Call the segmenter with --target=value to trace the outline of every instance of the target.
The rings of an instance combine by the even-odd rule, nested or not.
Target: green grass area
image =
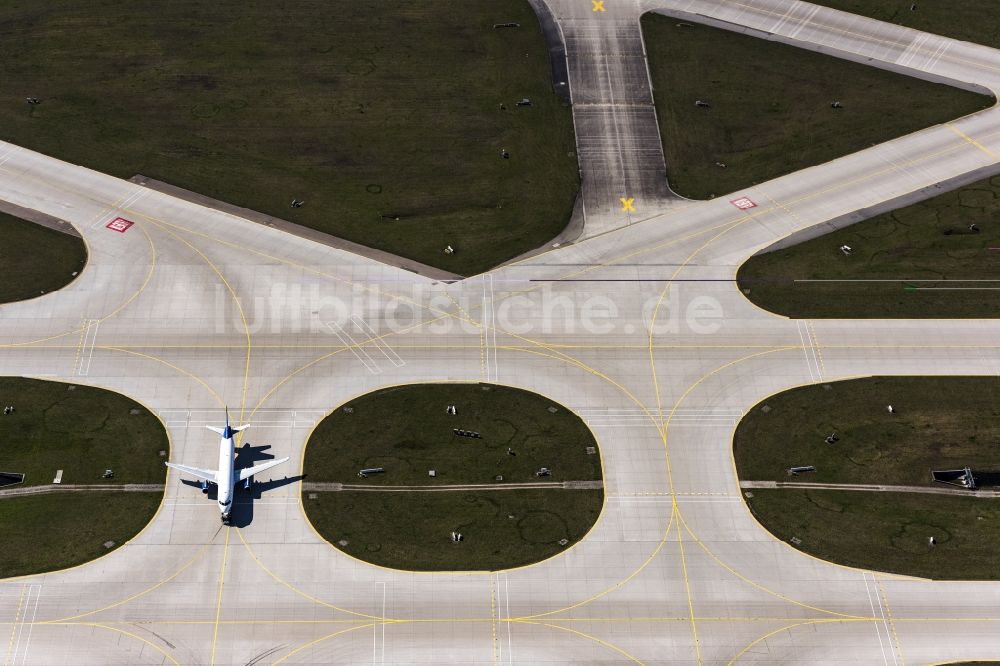
[[[583,537],[598,518],[603,502],[603,492],[598,490],[548,490],[453,492],[321,492],[316,499],[303,499],[309,519],[322,535],[344,552],[368,562],[398,569],[444,571],[467,570],[499,570],[533,563],[561,552]],[[463,533],[463,542],[452,543],[451,531]],[[566,547],[557,543],[567,538]]]
[[[0,405],[14,405],[14,413],[0,416],[0,472],[25,473],[24,486],[51,484],[57,469],[63,469],[63,484],[142,483],[164,483],[165,471],[161,449],[169,454],[167,434],[159,420],[140,404],[120,394],[92,387],[13,377],[0,377]],[[0,498],[0,531],[4,536],[4,548],[0,549],[0,578],[43,572],[79,564],[106,553],[105,541],[120,545],[134,536],[150,521],[160,503],[162,493],[129,493],[89,491]],[[114,479],[101,478],[107,467],[115,471]]]
[[[975,498],[909,494],[785,489],[755,490],[748,504],[759,521],[781,540],[801,539],[800,549],[824,559],[855,567],[937,579],[997,579],[1000,575],[1000,502]],[[937,544],[931,547],[927,541],[933,535]]]
[[[82,271],[87,259],[86,247],[83,240],[0,212],[0,297],[1,304],[35,297],[62,288],[75,278],[75,273]]]
[[[0,416],[0,471],[25,473],[24,485],[42,485],[51,483],[58,469],[63,469],[63,484],[122,483],[163,483],[165,478],[164,457],[160,457],[159,450],[168,451],[168,438],[160,421],[140,404],[120,394],[92,387],[13,377],[0,377],[0,405],[14,405],[15,413]],[[108,468],[114,471],[114,479],[102,479],[103,471]],[[76,496],[60,495],[60,499],[67,504],[76,501]],[[0,500],[0,513],[6,511],[7,500]]]
[[[88,493],[54,494],[0,499],[0,532],[3,536],[4,547],[0,549],[0,578],[38,573],[78,565],[105,554],[109,549],[102,544],[113,540],[118,547],[142,530],[157,510],[162,496],[158,493],[134,493],[94,492]]]
[[[642,22],[670,187],[677,193],[695,199],[725,194],[857,151],[884,141],[991,106],[994,99],[782,44],[705,26],[678,27],[678,20],[648,12]],[[696,99],[708,102],[712,108],[696,108]],[[841,101],[842,109],[831,108],[832,101]]]
[[[932,469],[956,469],[968,466],[981,470],[1000,470],[1000,381],[995,377],[875,377],[799,387],[773,396],[753,408],[741,421],[734,436],[734,454],[740,479],[788,481],[785,470],[790,466],[815,465],[818,472],[795,480],[814,482],[913,485],[936,485],[931,480]],[[825,437],[835,431],[840,439],[834,444],[825,443]],[[888,414],[887,405],[892,404],[897,413]]]
[[[562,406],[531,392],[490,384],[420,384],[379,390],[351,401],[323,420],[313,433],[305,450],[304,469],[309,481],[390,486],[493,483],[498,474],[507,482],[562,481],[581,481],[601,479],[600,457],[592,434],[580,418]],[[359,469],[384,466],[386,473],[359,480]],[[482,440],[453,435],[453,428],[481,432]],[[537,478],[534,474],[540,467],[549,467],[552,476]],[[456,405],[457,415],[446,414],[447,405]],[[436,477],[427,476],[430,469],[436,470]],[[587,447],[594,447],[595,454],[587,454]]]
[[[514,388],[485,384],[424,384],[385,389],[355,399],[326,418],[315,430],[305,450],[304,471],[308,482],[334,482],[386,487],[383,492],[355,491],[305,492],[303,501],[307,515],[320,534],[347,553],[373,563],[407,570],[494,570],[527,564],[555,555],[583,537],[599,516],[603,503],[603,490],[545,489],[408,492],[391,491],[390,486],[521,483],[601,480],[601,464],[596,442],[581,418],[540,395]],[[386,473],[358,479],[359,469],[384,466]],[[482,440],[453,435],[453,428],[481,432]],[[534,472],[548,466],[552,476],[538,478]],[[450,541],[453,530],[465,535],[461,543]],[[448,405],[456,405],[457,415],[447,414]]]
[[[875,377],[802,387],[778,394],[755,406],[740,422],[734,438],[734,454],[740,479],[787,481],[785,469],[794,465],[815,465],[818,472],[794,478],[804,482],[931,485],[930,470],[972,467],[981,471],[1000,470],[1000,380],[994,377]],[[753,489],[747,503],[760,522],[781,540],[801,539],[795,547],[826,560],[853,566],[933,578],[984,579],[1000,578],[1000,503],[986,498],[908,493],[861,492],[844,490]],[[829,445],[824,438],[834,430],[841,439]],[[932,535],[938,543],[932,549],[927,542]],[[889,414],[887,404],[892,404],[897,413]]]
[[[1000,24],[997,20],[997,0],[970,0],[948,1],[934,0],[922,2],[911,0],[817,0],[813,3],[932,33],[972,42],[996,48],[1000,47]],[[909,10],[912,4],[918,5],[915,11]]]
[[[571,110],[552,92],[547,46],[527,0],[438,0],[421,3],[370,0],[361,5],[315,0],[287,4],[262,1],[201,3],[188,0],[157,6],[110,0],[97,7],[83,0],[55,0],[42,4],[6,4],[0,7],[0,72],[8,95],[0,103],[0,139],[125,178],[137,173],[459,273],[476,273],[544,243],[562,231],[569,218],[579,183]],[[493,30],[494,22],[519,21],[521,28]],[[514,107],[523,96],[532,99],[532,108]],[[302,208],[290,208],[292,197],[306,201]],[[42,100],[33,108],[24,101],[28,95]],[[442,254],[449,243],[457,252]]]
[[[738,285],[756,305],[774,312],[797,318],[919,318],[923,317],[976,318],[995,316],[1000,283],[1000,251],[990,249],[1000,247],[1000,227],[994,223],[1000,213],[1000,175],[870,219],[787,248],[754,256],[740,267],[737,277]],[[853,249],[848,257],[838,249],[845,244]],[[795,280],[838,280],[834,282],[799,282]],[[853,282],[857,280],[889,280],[885,282]],[[998,280],[992,283],[961,281]],[[969,228],[975,223],[979,232]]]

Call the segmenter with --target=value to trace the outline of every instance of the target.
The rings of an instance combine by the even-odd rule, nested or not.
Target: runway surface
[[[992,109],[708,202],[677,201],[666,189],[638,29],[639,16],[648,9],[697,14],[904,70],[1000,90],[1000,52],[811,6],[774,0],[605,0],[602,12],[589,0],[548,0],[566,38],[587,207],[586,240],[455,284],[434,281],[0,142],[0,199],[73,223],[87,241],[91,259],[78,280],[59,292],[0,308],[0,374],[41,377],[117,390],[154,409],[169,430],[172,460],[208,468],[214,463],[218,440],[202,426],[221,422],[226,404],[235,419],[254,423],[245,440],[292,459],[278,474],[299,475],[303,444],[321,417],[353,397],[383,386],[422,381],[496,382],[534,390],[578,412],[592,428],[604,454],[607,503],[599,521],[583,542],[538,565],[498,573],[420,574],[381,569],[350,559],[316,536],[303,514],[297,481],[239,500],[238,527],[221,528],[215,504],[170,473],[163,504],[153,522],[133,541],[97,561],[66,571],[0,582],[0,646],[7,664],[419,664],[708,663],[910,664],[1000,656],[1000,583],[934,582],[836,566],[811,558],[776,540],[756,523],[743,501],[731,454],[732,431],[746,408],[788,387],[870,374],[1000,374],[1000,322],[993,320],[788,320],[756,309],[734,286],[735,270],[751,253],[797,231],[995,164],[1000,160],[1000,112]],[[134,224],[122,232],[106,226],[119,216]]]

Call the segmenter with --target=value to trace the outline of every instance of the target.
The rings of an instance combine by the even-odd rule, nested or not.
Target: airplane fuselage
[[[218,502],[223,523],[228,523],[230,519],[235,491],[236,476],[234,472],[235,456],[235,445],[234,436],[223,437],[220,443],[217,486],[218,490]]]
[[[200,480],[203,492],[207,492],[209,484],[216,484],[218,491],[217,500],[223,524],[228,524],[230,520],[234,501],[235,485],[242,480],[249,489],[255,475],[288,461],[288,457],[266,461],[251,467],[235,469],[236,448],[235,436],[250,425],[231,426],[227,408],[226,413],[226,423],[225,427],[205,426],[221,436],[217,470],[211,470],[170,462],[164,463],[169,467],[176,469],[186,475],[194,476]]]

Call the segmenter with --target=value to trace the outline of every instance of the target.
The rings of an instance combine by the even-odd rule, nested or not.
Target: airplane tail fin
[[[227,406],[225,410],[226,416],[226,424],[224,428],[208,425],[205,426],[210,430],[217,433],[227,439],[233,437],[235,433],[243,431],[250,427],[250,424],[246,424],[235,427],[231,427],[229,418],[228,409]]]
[[[227,426],[224,428],[215,426],[207,425],[205,427],[210,430],[217,433],[224,438],[229,438],[234,434],[245,430],[249,428],[251,424],[246,424],[235,427]]]

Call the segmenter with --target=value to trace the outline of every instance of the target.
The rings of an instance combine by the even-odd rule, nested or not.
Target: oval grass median
[[[307,516],[321,536],[347,554],[370,563],[397,569],[429,571],[496,570],[532,564],[557,554],[582,539],[599,517],[604,501],[600,455],[592,433],[578,416],[553,401],[528,391],[490,384],[416,384],[379,390],[346,403],[318,424],[304,452],[303,503]]]
[[[993,495],[989,472],[1000,471],[1000,380],[994,377],[873,377],[800,387],[771,396],[747,412],[734,434],[734,457],[748,506],[761,524],[778,538],[819,558],[850,566],[937,579],[1000,579],[1000,496],[978,496],[969,490],[932,481],[931,471],[970,468],[979,473],[984,492]],[[815,467],[815,471],[789,476],[790,467]]]
[[[81,238],[48,228],[4,213],[0,214],[0,304],[33,298],[66,286],[82,271],[87,259],[86,246]]]
[[[0,531],[4,539],[4,547],[0,556],[0,578],[41,573],[79,565],[103,555],[132,538],[144,528],[155,514],[162,498],[162,493],[135,493],[96,491],[92,492],[21,496],[0,499]]]
[[[0,415],[0,470],[7,485],[0,486],[0,532],[4,537],[4,548],[0,550],[0,578],[37,573],[80,564],[105,553],[134,537],[153,518],[162,497],[169,438],[159,420],[140,404],[120,394],[92,387],[16,377],[0,377],[0,407],[13,406],[12,412]],[[23,480],[16,483],[16,475],[23,475]],[[109,468],[114,476],[104,476]]]

